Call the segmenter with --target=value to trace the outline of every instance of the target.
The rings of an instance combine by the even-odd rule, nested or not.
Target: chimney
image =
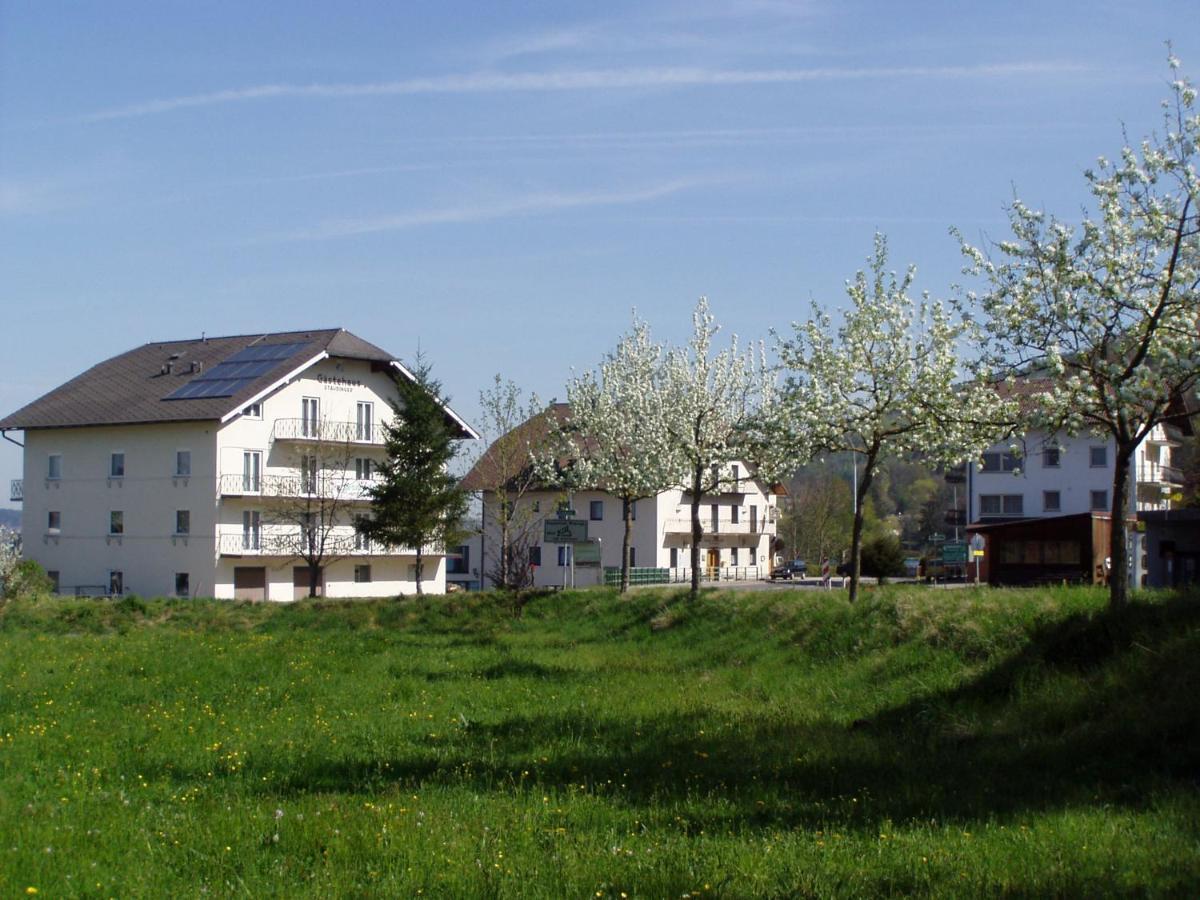
[[[198,374],[202,372],[203,368],[203,363],[199,361],[192,361],[190,365],[190,374]]]

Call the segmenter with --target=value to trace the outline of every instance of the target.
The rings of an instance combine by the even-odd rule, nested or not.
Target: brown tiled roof
[[[493,442],[462,480],[461,487],[467,491],[485,491],[498,489],[506,476],[510,482],[522,480],[528,481],[530,477],[531,455],[545,445],[550,429],[550,415],[563,422],[570,416],[570,406],[565,403],[556,403],[522,423]]]
[[[105,360],[22,408],[0,420],[0,429],[32,429],[219,419],[273,383],[323,351],[332,356],[390,363],[395,357],[380,348],[342,329],[245,335],[150,343]],[[208,371],[237,352],[252,346],[297,344],[292,354],[230,396],[172,400],[165,399],[203,371]]]

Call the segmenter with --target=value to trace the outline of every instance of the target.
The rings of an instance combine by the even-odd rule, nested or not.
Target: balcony
[[[226,531],[217,534],[217,547],[220,557],[255,557],[296,558],[302,556],[305,550],[302,537],[298,530],[280,530],[264,528],[258,532]],[[362,545],[352,530],[340,528],[326,537],[324,552],[326,558],[337,558],[375,556],[414,555],[414,551],[406,548],[391,548],[375,543]],[[427,549],[426,555],[437,556],[443,555],[441,550]]]
[[[10,502],[23,502],[23,479],[13,479],[10,483]]]
[[[724,539],[752,538],[756,540],[760,536],[767,533],[767,523],[760,520],[753,525],[748,521],[733,522],[727,519],[719,519],[714,521],[709,517],[701,517],[702,538],[713,539]],[[691,518],[677,518],[664,521],[664,530],[667,535],[691,536]]]
[[[383,445],[383,426],[377,424],[363,425],[358,422],[314,420],[301,418],[275,419],[273,426],[273,439],[279,441],[300,441],[345,444]]]
[[[355,479],[350,472],[345,478],[324,473],[314,482],[299,475],[261,475],[256,478],[242,473],[221,474],[217,482],[220,497],[318,498],[357,502],[370,500],[367,489],[372,483]]]
[[[1136,469],[1136,481],[1140,484],[1154,484],[1183,485],[1184,481],[1183,473],[1179,468],[1152,462],[1139,462]]]

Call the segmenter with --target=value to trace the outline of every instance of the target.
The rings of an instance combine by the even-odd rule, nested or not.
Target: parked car
[[[797,577],[803,578],[806,574],[807,570],[805,559],[795,559],[773,569],[771,576],[772,580],[782,579],[783,580],[790,580]]]

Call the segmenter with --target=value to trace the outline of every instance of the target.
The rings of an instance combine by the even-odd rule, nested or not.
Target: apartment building
[[[148,344],[106,360],[0,421],[0,433],[24,432],[23,478],[12,485],[12,499],[22,501],[24,553],[42,565],[63,592],[289,600],[308,595],[314,568],[319,594],[331,597],[395,595],[415,591],[415,555],[411,548],[379,547],[360,534],[355,523],[369,512],[368,487],[383,456],[383,425],[390,419],[395,377],[413,377],[391,354],[342,329],[193,339]],[[422,586],[431,593],[445,590],[445,559],[440,548],[428,548]],[[472,428],[447,406],[446,417],[460,439],[478,438]]]
[[[578,490],[569,494],[529,483],[529,469],[514,466],[511,476],[524,482],[513,518],[522,548],[517,564],[531,566],[534,586],[564,585],[573,578],[578,586],[596,584],[620,565],[624,528],[622,500],[603,490]],[[751,465],[741,461],[727,466],[720,473],[720,489],[701,497],[701,561],[706,579],[751,579],[770,576],[777,524],[777,499],[783,488],[757,478]],[[678,581],[690,579],[691,494],[683,488],[671,488],[653,497],[637,501],[632,509],[631,566],[640,569],[655,569],[657,577]],[[496,461],[498,446],[524,448],[525,455],[538,450],[546,436],[545,416],[568,417],[569,406],[558,403],[495,442],[463,480],[463,487],[482,496],[482,524],[476,571],[488,587],[497,568],[500,538],[495,487],[501,477]],[[561,504],[573,510],[572,518],[587,522],[587,546],[545,542],[543,522],[556,519]]]
[[[1042,581],[1087,580],[1100,584],[1111,577],[1109,556],[1115,441],[1086,434],[1075,436],[1035,432],[1013,441],[996,444],[968,467],[968,532],[982,536],[987,544],[980,568],[981,578],[1001,585]],[[1130,517],[1170,511],[1184,480],[1181,471],[1172,465],[1171,451],[1190,427],[1185,417],[1154,428],[1136,450],[1131,464],[1128,508]],[[1129,529],[1130,580],[1134,585],[1152,582],[1142,531]]]

